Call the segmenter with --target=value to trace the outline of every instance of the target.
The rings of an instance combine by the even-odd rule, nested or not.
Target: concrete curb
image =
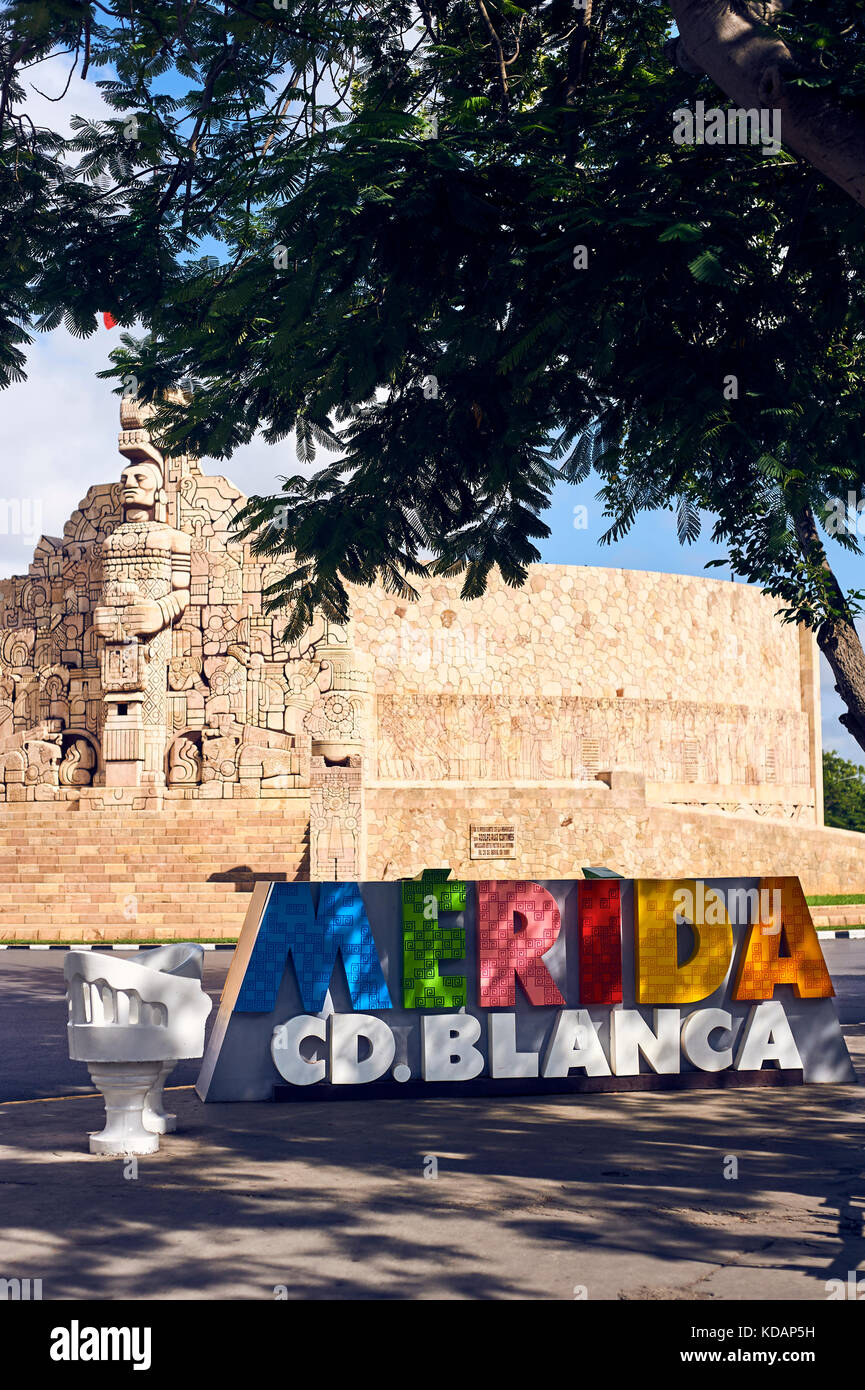
[[[163,942],[156,943],[134,944],[90,943],[84,944],[71,942],[64,944],[32,944],[24,942],[9,942],[0,944],[0,950],[19,949],[38,951],[60,950],[65,951],[73,950],[82,951],[99,950],[103,949],[121,952],[131,952],[171,943]],[[233,949],[236,943],[227,941],[224,947],[218,946],[214,943],[194,943],[201,945],[203,950],[210,951],[217,949]]]
[[[61,950],[109,950],[121,952],[132,952],[167,943],[123,944],[99,943],[36,944],[23,942],[0,943],[0,951],[11,949],[18,949],[38,951]],[[865,939],[865,925],[864,927],[841,929],[827,929],[817,928],[818,939]],[[237,942],[227,940],[224,944],[208,943],[199,943],[206,952],[220,949],[233,950]]]

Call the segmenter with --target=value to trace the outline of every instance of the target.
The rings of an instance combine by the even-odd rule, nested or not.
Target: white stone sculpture
[[[106,1126],[101,1133],[90,1134],[90,1153],[139,1156],[159,1150],[159,1134],[174,1130],[177,1118],[164,1112],[161,1093],[168,1075],[179,1059],[203,1056],[205,1023],[213,1004],[201,985],[204,949],[192,943],[177,943],[145,951],[132,958],[98,952],[69,951],[65,960],[69,1021],[67,1026],[70,1059],[87,1063],[92,1081],[105,1098]]]

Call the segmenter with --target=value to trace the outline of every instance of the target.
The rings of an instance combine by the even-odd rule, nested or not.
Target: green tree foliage
[[[865,766],[857,765],[832,751],[823,751],[824,802],[825,823],[833,827],[861,832],[865,832]]]
[[[864,366],[862,208],[800,158],[750,145],[673,143],[674,111],[694,104],[727,105],[717,87],[674,66],[666,49],[671,11],[657,0],[600,0],[587,9],[566,0],[520,6],[508,0],[385,0],[371,8],[303,0],[99,5],[41,2],[10,6],[12,43],[68,26],[67,44],[109,77],[101,85],[118,118],[80,126],[70,148],[7,119],[1,225],[20,249],[6,302],[9,325],[69,323],[84,333],[101,307],[150,331],[143,343],[125,336],[113,370],[150,400],[179,378],[195,379],[189,406],[163,405],[156,425],[166,446],[225,457],[259,430],[272,442],[296,430],[300,460],[311,463],[319,445],[340,454],[310,475],[288,476],[276,498],[253,498],[245,519],[262,553],[292,552],[296,566],[269,598],[289,611],[289,636],[298,634],[318,606],[337,620],[346,614],[347,584],[377,580],[408,598],[420,573],[462,575],[464,596],[480,594],[493,567],[517,586],[548,530],[542,518],[556,482],[599,474],[610,539],[625,534],[640,510],[674,507],[683,543],[695,540],[704,508],[738,573],[778,595],[788,614],[815,626],[850,710],[848,726],[865,747],[865,660],[852,623],[863,595],[841,593],[828,563],[825,530],[833,500],[865,492],[865,457],[860,404]],[[799,80],[858,110],[863,100],[865,16],[854,0],[781,14],[780,30],[803,57]],[[223,244],[218,264],[194,258],[205,235]],[[841,528],[831,542],[858,551],[856,536]],[[21,370],[11,344],[7,370]]]

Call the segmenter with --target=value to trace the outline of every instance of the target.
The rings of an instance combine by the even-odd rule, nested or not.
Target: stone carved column
[[[366,878],[366,845],[363,786],[363,758],[356,754],[348,756],[347,765],[329,765],[323,756],[312,756],[310,779],[310,878],[314,881],[358,881]]]
[[[94,629],[102,642],[101,669],[105,719],[103,738],[106,786],[145,786],[160,790],[164,785],[164,760],[168,737],[167,718],[168,665],[171,658],[171,627],[186,609],[190,595],[190,537],[165,524],[164,462],[143,428],[126,428],[120,437],[120,450],[129,461],[121,476],[122,523],[106,538],[103,548],[103,588],[100,605],[94,611]],[[142,423],[125,401],[120,414],[123,425]]]
[[[311,735],[310,808],[310,877],[315,880],[359,880],[366,876],[366,841],[363,792],[365,768],[370,765],[370,735],[373,698],[368,658],[356,652],[347,640],[329,640],[329,632],[324,643],[316,644],[315,657],[320,664],[319,685],[322,697],[304,719],[304,729]]]
[[[348,646],[327,643],[316,646],[316,658],[320,664],[319,688],[322,692],[321,698],[304,720],[304,728],[312,737],[312,757],[321,756],[330,764],[341,762],[354,755],[363,755],[368,752],[373,697],[368,657]]]

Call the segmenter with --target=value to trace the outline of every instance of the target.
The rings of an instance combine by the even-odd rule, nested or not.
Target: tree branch
[[[846,597],[829,564],[811,508],[803,504],[792,513],[794,529],[805,559],[823,570],[826,586],[835,614],[826,618],[816,631],[818,646],[828,662],[836,682],[835,689],[848,709],[839,720],[861,747],[865,750],[865,654]]]
[[[497,60],[502,91],[501,107],[503,115],[507,113],[509,102],[509,88],[507,72],[503,48],[499,37],[490,19],[484,0],[476,0],[476,4],[497,55]]]
[[[821,90],[791,85],[788,79],[802,71],[802,66],[783,40],[767,32],[764,24],[784,8],[784,0],[761,0],[739,12],[726,0],[671,0],[671,7],[680,33],[677,61],[689,71],[706,72],[730,99],[746,107],[780,109],[782,143],[805,159],[865,207],[865,118]]]

